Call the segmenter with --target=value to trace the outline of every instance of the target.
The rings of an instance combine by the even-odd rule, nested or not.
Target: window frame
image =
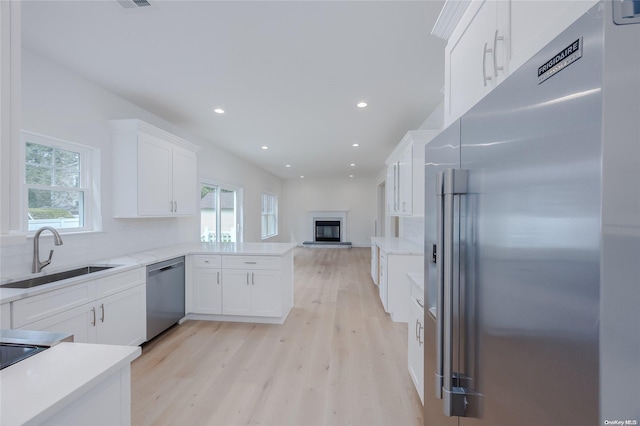
[[[221,197],[222,191],[229,191],[235,193],[235,221],[236,225],[235,236],[235,242],[243,242],[243,188],[232,185],[225,184],[209,179],[200,179],[198,194],[201,194],[202,188],[204,186],[212,187],[216,189],[216,205],[221,206]],[[222,225],[222,212],[219,208],[216,214],[216,239],[210,243],[220,243],[222,239],[220,230]],[[203,242],[201,233],[202,229],[202,198],[200,198],[198,210],[200,234],[199,236],[200,242]]]
[[[83,198],[82,209],[82,226],[67,228],[61,228],[53,226],[60,234],[100,231],[99,210],[99,204],[97,200],[99,193],[99,150],[92,147],[29,131],[21,130],[20,135],[21,180],[20,225],[22,231],[29,235],[34,235],[37,229],[29,230],[29,189],[41,189],[59,191],[71,191],[81,193]],[[31,143],[67,151],[79,153],[80,168],[79,177],[80,181],[78,187],[59,187],[47,185],[31,184],[26,183],[27,151],[27,143]]]
[[[272,238],[278,236],[278,195],[270,192],[262,192],[261,201],[261,239],[264,240]],[[268,233],[269,216],[274,216],[274,229],[272,233]],[[273,211],[267,211],[271,205],[273,207]],[[267,203],[269,207],[265,208],[265,200]],[[264,226],[266,222],[267,228],[265,231]]]

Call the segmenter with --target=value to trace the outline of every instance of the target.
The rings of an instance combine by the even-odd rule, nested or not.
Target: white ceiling
[[[444,3],[440,1],[152,1],[150,7],[126,10],[115,1],[47,1],[22,2],[22,46],[63,66],[155,114],[283,178],[327,178],[376,175],[384,166],[384,160],[407,131],[418,128],[442,99],[445,42],[429,34]],[[355,106],[362,99],[370,104],[362,110]],[[213,108],[224,108],[225,114],[213,114]]]

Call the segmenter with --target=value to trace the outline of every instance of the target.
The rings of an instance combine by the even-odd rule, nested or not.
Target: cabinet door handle
[[[502,66],[498,66],[497,61],[497,42],[500,41],[504,40],[504,36],[500,36],[498,35],[499,31],[497,30],[496,29],[494,36],[493,53],[493,57],[494,73],[495,77],[498,77],[498,71],[501,71],[505,68]]]
[[[485,88],[487,86],[487,82],[492,80],[492,76],[487,76],[486,71],[486,57],[488,53],[493,53],[492,49],[491,49],[487,47],[488,43],[485,43],[484,47],[483,58],[483,83]]]
[[[174,207],[175,205],[174,210],[174,212],[178,213],[176,212],[178,212],[177,201],[174,201]]]
[[[104,323],[105,317],[105,313],[104,304],[101,304],[101,322]]]
[[[416,319],[415,330],[415,337],[418,342],[419,342],[419,321],[420,320]]]
[[[173,205],[174,207],[173,201],[170,201],[170,212],[172,212],[173,214],[174,210]]]
[[[96,324],[96,309],[94,306],[91,310],[93,314],[93,320],[91,324],[93,325],[91,326],[95,326]]]
[[[220,273],[218,270],[217,275],[217,284],[220,284]]]
[[[251,276],[252,285],[255,285],[254,278],[255,275],[252,271]]]
[[[424,342],[422,339],[422,331],[424,327],[423,327],[421,323],[418,322],[419,327],[418,328],[418,340],[419,346],[422,346]]]

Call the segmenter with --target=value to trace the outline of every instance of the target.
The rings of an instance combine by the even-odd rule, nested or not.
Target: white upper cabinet
[[[387,167],[386,193],[387,213],[392,216],[414,216],[421,217],[424,213],[424,145],[439,133],[435,130],[417,130],[408,132],[390,155],[386,161]]]
[[[507,1],[485,1],[473,2],[452,34],[445,51],[445,115],[445,119],[460,116],[474,104],[493,89],[506,77],[508,70],[508,65],[507,61],[508,53],[509,28],[508,21],[504,19],[504,9],[509,7]]]
[[[433,30],[433,34],[449,40],[445,51],[445,76],[444,123],[445,127],[462,115],[555,37],[597,2],[596,0],[541,1],[531,0],[486,0],[468,1],[450,0],[445,3],[443,11]]]
[[[197,161],[195,153],[198,147],[173,135],[139,120],[111,120],[113,136],[113,181],[114,185],[113,210],[114,217],[154,217],[194,215],[197,211]]]

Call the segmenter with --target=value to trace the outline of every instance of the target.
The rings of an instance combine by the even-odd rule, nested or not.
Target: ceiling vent
[[[117,0],[117,1],[123,8],[128,9],[135,9],[148,6],[152,6],[151,5],[147,0]]]

